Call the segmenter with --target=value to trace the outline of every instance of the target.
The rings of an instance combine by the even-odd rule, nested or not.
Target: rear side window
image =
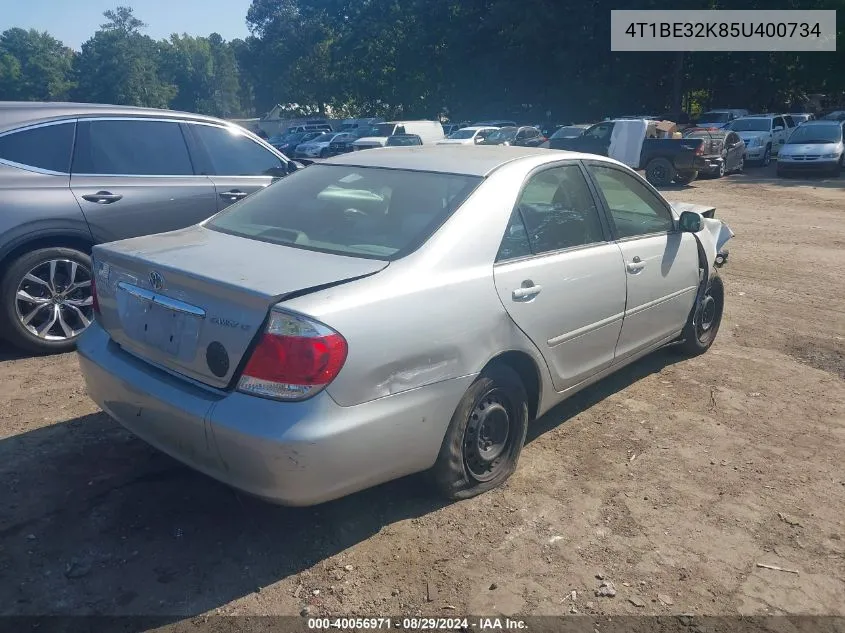
[[[42,126],[13,132],[0,136],[0,159],[35,168],[63,173],[69,173],[71,156],[73,146],[75,122],[68,122],[59,124]]]
[[[173,122],[142,120],[95,120],[97,121],[79,121],[77,139],[73,161],[73,174],[165,176],[193,175],[193,168],[179,123]]]
[[[191,129],[207,151],[210,167],[201,171],[217,175],[232,176],[278,176],[284,164],[281,158],[233,128],[227,128],[204,125],[192,125]],[[312,132],[302,136],[302,143],[320,136],[320,132]]]
[[[461,204],[482,179],[478,177],[426,172],[323,164],[298,171],[216,216],[204,226],[208,228],[239,236],[317,251],[387,260],[398,258],[418,248]]]

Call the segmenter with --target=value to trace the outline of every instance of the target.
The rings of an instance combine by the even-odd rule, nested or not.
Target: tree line
[[[156,40],[144,34],[145,23],[125,5],[104,13],[106,20],[76,53],[48,33],[11,27],[0,35],[0,100],[69,100],[179,109],[225,117],[260,116],[277,104],[287,104],[291,114],[333,114],[337,116],[446,117],[454,119],[496,117],[566,120],[586,120],[617,114],[693,112],[709,107],[743,107],[762,111],[801,107],[811,94],[824,94],[830,105],[840,105],[845,95],[845,0],[784,0],[782,9],[838,9],[837,32],[840,44],[838,52],[614,53],[610,51],[610,9],[770,9],[769,0],[745,0],[740,7],[727,0],[344,0],[253,0],[246,17],[251,36],[226,42],[215,32],[206,37],[173,34],[168,40]]]

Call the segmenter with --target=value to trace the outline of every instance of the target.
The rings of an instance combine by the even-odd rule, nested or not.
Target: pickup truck
[[[589,126],[580,136],[561,140],[556,146],[561,149],[602,155],[619,160],[632,168],[644,170],[647,180],[655,186],[665,186],[671,183],[686,184],[693,181],[705,166],[703,158],[704,140],[700,138],[648,138],[654,126],[653,121],[616,119]]]

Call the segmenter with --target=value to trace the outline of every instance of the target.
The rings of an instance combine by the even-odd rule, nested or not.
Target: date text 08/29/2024
[[[526,628],[525,620],[493,617],[489,618],[474,618],[460,617],[446,618],[408,617],[399,619],[383,617],[359,618],[341,618],[308,618],[307,623],[308,630],[345,630],[378,629],[387,630],[392,628],[408,630],[466,630],[470,629],[489,630],[521,630]]]

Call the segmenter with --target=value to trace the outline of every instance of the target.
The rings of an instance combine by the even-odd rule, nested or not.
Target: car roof
[[[131,106],[120,106],[105,104],[95,104],[63,102],[0,102],[0,130],[10,129],[24,125],[32,124],[70,117],[113,116],[127,115],[138,116],[178,118],[188,120],[218,122],[222,120],[212,117],[184,112]]]
[[[808,126],[841,126],[842,122],[834,120],[820,120],[816,119],[814,120],[810,120],[803,123],[801,127]]]
[[[424,145],[415,147],[398,147],[387,149],[381,148],[341,155],[329,159],[323,164],[336,164],[353,166],[387,168],[457,174],[484,177],[506,164],[523,159],[535,159],[539,157],[546,157],[549,163],[563,158],[572,159],[586,158],[614,162],[604,157],[573,152],[535,148],[507,146]]]

